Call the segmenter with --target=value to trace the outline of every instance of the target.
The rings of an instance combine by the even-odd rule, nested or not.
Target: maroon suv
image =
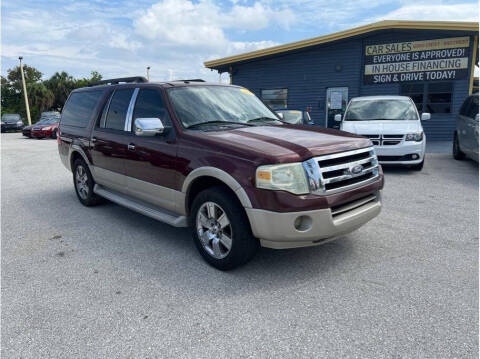
[[[95,205],[105,198],[148,216],[178,227],[191,226],[195,243],[205,260],[218,269],[229,269],[249,261],[259,246],[274,248],[289,248],[318,245],[355,230],[379,214],[381,209],[380,192],[383,186],[383,174],[371,142],[367,139],[340,131],[284,123],[251,92],[242,87],[192,80],[151,83],[140,77],[99,81],[86,88],[74,90],[65,104],[59,130],[59,154],[65,166],[73,172],[74,185],[80,202],[87,206]]]

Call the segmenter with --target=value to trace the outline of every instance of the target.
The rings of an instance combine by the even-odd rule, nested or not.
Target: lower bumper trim
[[[253,234],[259,239],[262,246],[276,249],[302,247],[318,245],[324,243],[351,232],[357,229],[378,215],[381,210],[380,192],[375,193],[376,199],[334,216],[333,216],[330,208],[306,211],[282,213],[252,208],[245,208],[251,225]],[[302,220],[307,225],[302,224]]]

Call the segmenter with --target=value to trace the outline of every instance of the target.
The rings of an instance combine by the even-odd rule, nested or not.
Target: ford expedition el
[[[285,123],[250,91],[238,86],[209,83],[198,80],[183,80],[160,83],[152,83],[139,77],[98,81],[71,93],[64,107],[60,123],[58,141],[61,160],[73,174],[74,187],[79,200],[85,206],[95,205],[106,199],[176,227],[191,227],[195,244],[205,260],[218,269],[227,270],[248,262],[259,246],[279,249],[318,245],[353,231],[378,215],[381,209],[380,191],[383,187],[383,173],[370,139],[335,130]]]

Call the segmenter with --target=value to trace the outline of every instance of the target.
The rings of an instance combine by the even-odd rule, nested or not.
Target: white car
[[[426,138],[420,120],[430,120],[430,113],[422,113],[421,119],[414,103],[411,98],[403,96],[368,96],[353,98],[349,103],[343,118],[340,114],[335,115],[335,120],[341,122],[340,129],[349,132],[368,137],[374,145],[380,164],[389,164],[407,165],[416,170],[423,169],[426,142]]]

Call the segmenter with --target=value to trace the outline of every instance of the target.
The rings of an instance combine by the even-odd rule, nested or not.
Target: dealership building
[[[420,112],[431,112],[431,120],[423,122],[427,138],[431,140],[451,140],[455,124],[455,117],[466,97],[475,90],[474,69],[478,61],[478,36],[479,24],[475,22],[383,21],[323,36],[228,57],[205,62],[205,66],[220,73],[228,72],[232,83],[249,89],[273,108],[307,109],[316,125],[328,127],[339,127],[334,120],[335,114],[343,113],[349,100],[353,97],[375,95],[405,95],[412,98]]]

